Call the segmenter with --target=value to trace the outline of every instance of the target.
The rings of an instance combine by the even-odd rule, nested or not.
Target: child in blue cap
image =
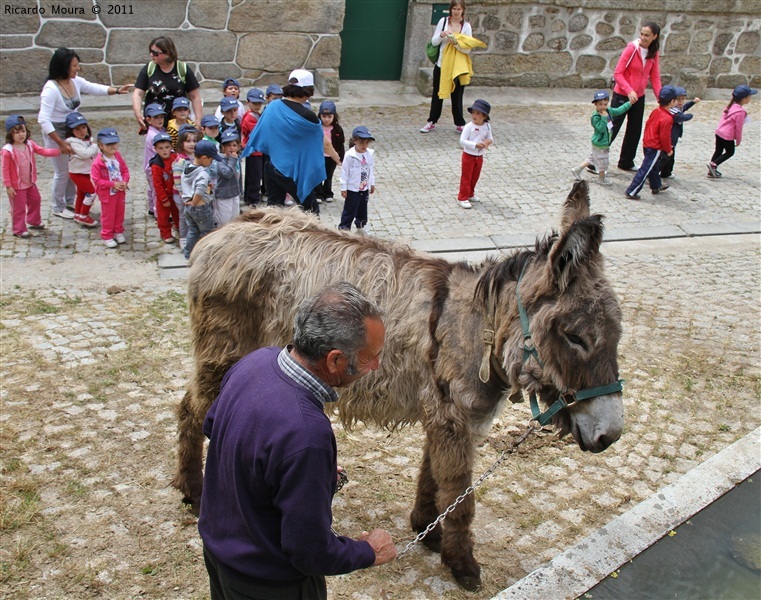
[[[607,176],[609,165],[609,156],[613,125],[612,118],[625,114],[633,106],[630,100],[617,107],[609,107],[610,96],[606,90],[599,90],[594,94],[592,102],[596,108],[590,119],[594,132],[591,140],[592,146],[591,152],[587,160],[571,170],[575,179],[580,181],[582,171],[593,165],[598,176],[598,184],[609,186],[613,184]]]
[[[214,218],[216,227],[222,226],[240,214],[240,195],[241,191],[240,178],[240,169],[238,157],[240,145],[240,139],[236,129],[232,128],[222,131],[220,148],[222,155],[216,164],[217,183],[214,189]]]
[[[155,217],[155,192],[150,164],[151,159],[156,155],[154,144],[154,138],[159,133],[167,133],[164,127],[166,114],[162,104],[157,103],[153,103],[146,106],[144,119],[148,129],[145,141],[143,169],[148,183],[147,192],[147,209],[150,216]]]
[[[671,134],[673,150],[673,155],[662,158],[660,175],[662,179],[670,179],[674,178],[673,170],[675,162],[675,150],[679,140],[683,134],[683,123],[692,119],[694,115],[685,113],[701,99],[697,97],[692,101],[686,102],[687,92],[685,88],[676,86],[677,100],[676,104],[670,111],[674,120]]]
[[[341,189],[341,196],[346,200],[338,228],[344,230],[350,230],[353,221],[358,231],[364,231],[368,221],[368,206],[369,194],[375,193],[374,151],[369,149],[370,141],[376,141],[366,126],[358,126],[353,130],[350,142],[350,149],[346,152],[342,166],[340,181]]]
[[[222,85],[223,94],[223,98],[232,98],[237,102],[238,108],[238,115],[240,116],[244,114],[245,108],[244,104],[240,100],[240,85],[237,79],[230,77],[225,80]],[[220,106],[218,106],[214,115],[221,123],[223,116],[222,111]]]

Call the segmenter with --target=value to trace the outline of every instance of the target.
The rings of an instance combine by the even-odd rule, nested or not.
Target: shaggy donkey
[[[401,244],[335,231],[296,210],[256,210],[203,238],[194,251],[189,275],[189,305],[195,361],[190,386],[178,409],[179,423],[178,467],[173,483],[185,496],[185,501],[198,505],[202,487],[202,420],[218,392],[223,375],[237,360],[259,347],[289,343],[296,311],[302,300],[329,282],[347,279],[385,309],[386,343],[380,369],[342,392],[338,407],[340,418],[347,428],[359,421],[391,429],[421,420],[427,436],[410,525],[420,532],[471,483],[476,440],[485,434],[507,398],[519,402],[523,390],[538,395],[544,405],[554,403],[559,395],[610,384],[618,378],[617,349],[621,331],[621,310],[605,275],[599,249],[603,232],[601,215],[590,216],[587,183],[575,184],[561,214],[560,232],[537,242],[534,250],[519,251],[509,258],[477,267],[451,263],[409,249]],[[552,418],[561,435],[571,433],[582,450],[600,452],[619,438],[623,425],[623,401],[619,391],[570,404]],[[472,494],[423,540],[426,546],[438,552],[461,586],[473,591],[481,585],[480,568],[474,557],[470,528],[476,507]],[[520,293],[538,356],[524,360],[524,337],[519,316],[516,289],[521,272]],[[484,343],[493,329],[493,345]]]

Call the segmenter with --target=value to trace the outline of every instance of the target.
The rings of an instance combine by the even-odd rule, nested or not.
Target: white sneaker
[[[115,234],[114,239],[118,244],[123,244],[127,241],[124,235],[120,233],[116,233],[118,234]]]
[[[458,200],[458,203],[462,209],[468,209],[472,208],[472,204],[467,200]]]
[[[184,250],[186,246],[186,238],[179,238],[179,245],[181,250]]]
[[[598,178],[597,182],[601,185],[606,186],[611,186],[614,184],[613,183],[607,176],[603,178]]]
[[[75,215],[75,213],[67,208],[66,208],[61,211],[53,211],[52,215],[65,219],[74,219]]]
[[[571,171],[573,175],[575,180],[580,181],[582,180],[581,173],[581,167],[574,167],[576,168],[571,168]]]
[[[468,201],[473,202],[480,202],[480,198],[477,197],[477,196],[473,196],[469,198]]]
[[[291,194],[286,194],[285,200],[284,201],[284,205],[287,206],[293,206],[295,203],[293,199],[290,195]]]
[[[104,244],[107,248],[115,248],[118,246],[117,242],[113,239],[106,239],[108,240],[103,240]]]
[[[427,122],[420,130],[421,133],[427,133],[431,131],[435,128],[435,123],[429,122]]]

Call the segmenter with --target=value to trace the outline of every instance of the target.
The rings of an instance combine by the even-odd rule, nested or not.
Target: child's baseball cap
[[[153,144],[154,146],[160,142],[168,142],[172,143],[172,139],[170,135],[166,133],[162,132],[160,132],[155,136],[153,140]]]
[[[73,129],[81,125],[88,123],[84,116],[78,112],[74,112],[67,115],[65,121],[68,128]]]
[[[223,91],[226,87],[233,86],[240,88],[240,85],[237,79],[233,78],[228,78],[223,82],[222,87]]]
[[[173,111],[176,109],[181,108],[190,109],[190,102],[188,98],[183,96],[173,99],[172,110]]]
[[[475,110],[489,116],[490,111],[491,107],[489,103],[482,99],[478,99],[473,102],[472,106],[467,109],[468,112],[471,113]]]
[[[265,103],[265,95],[263,91],[257,88],[253,88],[248,91],[246,98],[248,102],[257,103]]]
[[[288,78],[290,83],[292,80],[296,80],[291,84],[296,85],[301,87],[305,87],[314,86],[314,79],[313,74],[309,71],[302,69],[297,69],[292,71]]]
[[[201,127],[219,127],[219,121],[212,115],[205,115],[201,120]]]
[[[239,108],[238,102],[237,98],[225,96],[220,101],[220,109],[223,113],[233,109]]]
[[[321,103],[319,107],[318,114],[325,114],[336,115],[337,111],[335,103],[331,101],[327,100]]]
[[[194,133],[198,133],[198,132],[197,128],[193,125],[186,123],[181,126],[178,131],[178,135],[181,135],[188,132]]]
[[[115,128],[104,128],[99,131],[96,136],[98,141],[104,144],[111,144],[120,142],[119,136]]]
[[[677,96],[677,97],[682,96],[687,96],[687,92],[685,88],[677,86],[675,88]]]
[[[152,103],[147,105],[145,109],[145,116],[151,117],[161,115],[166,115],[163,105],[156,103]]]
[[[207,140],[202,140],[196,144],[194,151],[195,156],[203,156],[210,157],[217,161],[222,160],[218,152],[216,144],[214,142]]]
[[[592,103],[595,103],[602,100],[607,100],[611,99],[609,93],[605,90],[600,90],[596,92],[595,93],[593,97]]]
[[[677,91],[675,87],[670,85],[666,85],[661,88],[659,95],[659,101],[670,101],[676,99],[677,95]]]
[[[272,95],[283,95],[283,92],[282,87],[276,84],[270,84],[266,89],[265,95],[267,96]]]
[[[754,95],[758,93],[758,89],[753,89],[746,85],[738,85],[733,91],[733,99],[741,100],[749,96]]]
[[[5,124],[6,132],[10,131],[10,130],[19,125],[26,125],[26,121],[25,121],[24,117],[18,114],[13,114],[6,118]]]
[[[352,137],[356,138],[365,139],[369,139],[375,141],[375,139],[370,132],[366,126],[358,126],[354,128],[352,133]]]
[[[234,141],[239,141],[240,137],[236,128],[232,127],[225,130],[221,135],[221,142],[219,143],[223,144]]]

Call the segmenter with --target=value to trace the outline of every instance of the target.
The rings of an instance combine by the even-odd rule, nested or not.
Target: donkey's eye
[[[587,346],[583,339],[579,336],[575,334],[571,333],[566,333],[566,337],[571,344],[576,345],[580,347],[584,350],[587,351]]]

